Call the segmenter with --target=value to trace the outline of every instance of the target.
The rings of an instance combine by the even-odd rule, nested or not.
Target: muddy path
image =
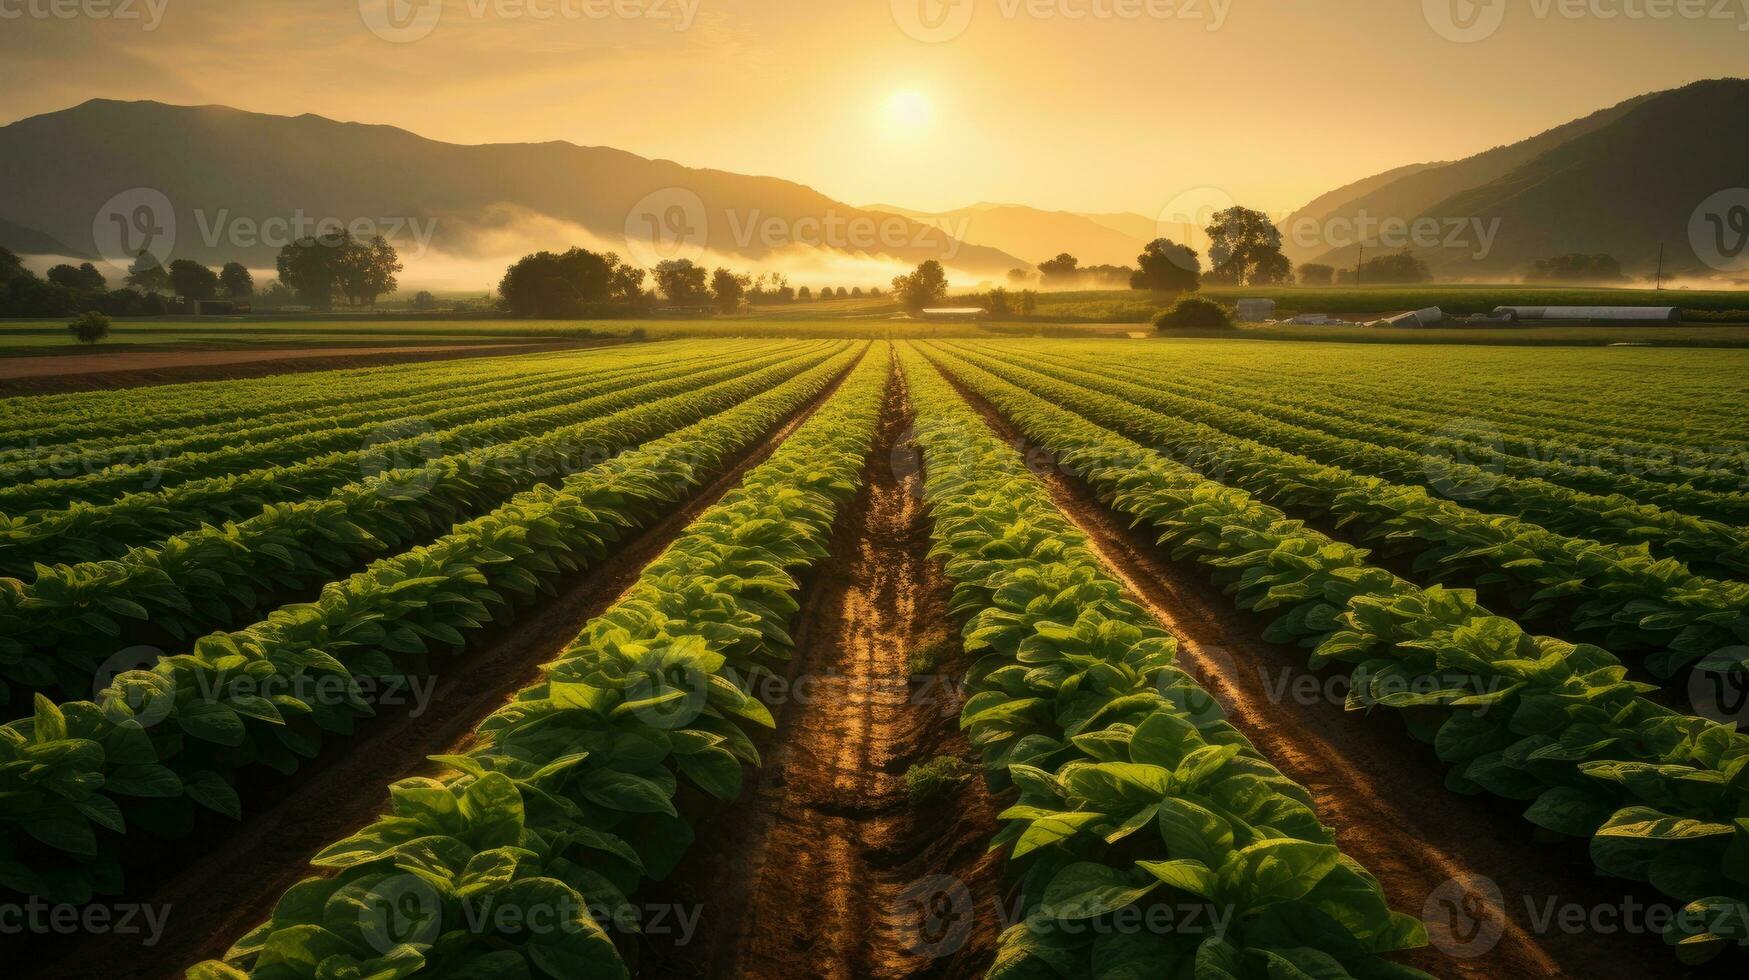
[[[149,948],[135,935],[81,935],[61,948],[39,942],[24,977],[123,980],[179,977],[194,961],[221,956],[230,944],[267,917],[285,889],[313,873],[308,861],[322,848],[355,832],[384,808],[387,786],[398,779],[441,772],[427,757],[464,751],[478,722],[540,677],[541,671],[590,621],[619,599],[692,520],[735,486],[834,394],[849,371],[662,520],[620,542],[605,559],[560,585],[557,596],[544,596],[514,621],[473,645],[473,651],[449,661],[416,706],[382,710],[377,717],[360,723],[353,737],[328,737],[321,754],[289,778],[271,774],[242,789],[245,815],[241,824],[207,813],[188,841],[156,842],[140,851],[153,856],[128,870],[131,881],[153,883],[105,904],[142,903],[166,911],[162,939]]]
[[[909,767],[949,754],[969,761],[975,756],[958,732],[958,679],[965,667],[948,611],[950,590],[939,564],[929,559],[930,533],[909,433],[911,414],[902,379],[894,377],[863,493],[839,521],[830,553],[806,581],[787,693],[773,708],[778,727],[762,746],[765,763],[740,799],[703,820],[700,838],[678,876],[643,897],[697,914],[697,930],[691,935],[646,937],[637,975],[666,978],[892,978],[981,976],[992,956],[999,927],[1000,859],[985,852],[1000,809],[974,774],[939,798],[914,804],[903,779]],[[913,678],[907,660],[922,649],[943,650],[941,661]]]
[[[1225,707],[1230,719],[1281,771],[1313,793],[1321,819],[1335,830],[1340,847],[1378,877],[1393,908],[1428,922],[1435,946],[1404,957],[1404,962],[1438,976],[1494,980],[1523,977],[1636,978],[1688,976],[1659,937],[1631,924],[1648,903],[1670,904],[1634,883],[1598,878],[1581,844],[1538,841],[1519,804],[1453,793],[1443,785],[1445,768],[1393,718],[1355,715],[1343,709],[1347,675],[1339,671],[1310,672],[1304,651],[1264,640],[1267,619],[1236,610],[1201,565],[1173,560],[1154,540],[1105,507],[1086,484],[1053,465],[1033,466],[1063,513],[1091,539],[1094,549],[1135,599],[1178,638],[1181,664]],[[1024,451],[1033,447],[990,405],[956,382],[955,386],[1003,438]],[[1584,916],[1598,928],[1563,926],[1562,916]],[[1028,459],[1049,459],[1039,449]]]

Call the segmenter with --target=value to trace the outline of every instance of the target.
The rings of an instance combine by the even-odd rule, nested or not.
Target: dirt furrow
[[[998,860],[984,852],[999,810],[973,778],[936,800],[914,802],[904,782],[907,769],[945,754],[969,759],[972,753],[957,732],[958,686],[912,677],[906,663],[915,650],[950,646],[949,589],[939,565],[928,558],[929,534],[918,474],[908,447],[910,410],[901,381],[894,380],[863,493],[839,522],[831,554],[809,576],[795,636],[797,653],[760,774],[739,801],[706,818],[693,858],[655,900],[695,906],[701,913],[699,934],[646,945],[639,973],[647,977],[823,978],[833,980],[981,975],[997,936]],[[958,677],[958,657],[946,657],[936,671]]]
[[[1538,841],[1518,806],[1449,791],[1431,748],[1414,740],[1393,719],[1356,716],[1344,710],[1345,673],[1307,671],[1304,651],[1263,640],[1265,619],[1236,610],[1200,565],[1172,560],[1153,540],[1105,507],[1087,484],[1051,465],[1034,466],[1061,510],[1087,535],[1104,563],[1179,642],[1184,667],[1220,702],[1232,721],[1280,770],[1313,793],[1321,819],[1335,830],[1341,848],[1379,877],[1393,908],[1428,921],[1434,946],[1407,958],[1411,964],[1442,977],[1569,977],[1580,978],[1680,976],[1684,973],[1658,937],[1621,922],[1608,932],[1589,926],[1657,900],[1631,883],[1599,879],[1582,848]],[[992,406],[956,382],[956,388],[1004,438],[1025,453],[1031,446]],[[1586,926],[1561,926],[1573,910],[1584,910]],[[1028,459],[1049,459],[1039,450]]]
[[[312,873],[308,863],[317,851],[368,823],[384,807],[386,786],[399,779],[440,771],[426,757],[464,751],[478,722],[539,677],[542,665],[551,661],[589,621],[619,599],[692,520],[734,487],[832,396],[848,371],[806,407],[733,462],[727,470],[660,521],[615,545],[608,556],[577,576],[472,651],[449,662],[432,684],[417,714],[402,706],[360,723],[352,737],[328,737],[323,752],[288,779],[271,774],[243,788],[244,818],[240,824],[206,813],[190,839],[141,849],[150,858],[129,872],[130,880],[154,883],[106,904],[140,904],[166,910],[164,934],[155,947],[143,948],[138,935],[81,935],[66,948],[44,948],[24,975],[52,980],[177,978],[193,962],[222,955],[229,944],[265,918],[286,888]]]

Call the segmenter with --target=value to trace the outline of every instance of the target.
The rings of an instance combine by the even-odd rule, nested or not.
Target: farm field
[[[732,320],[585,325],[640,338],[595,348],[0,399],[0,893],[42,916],[131,915],[137,927],[10,936],[32,976],[230,980],[591,977],[1408,978],[1730,976],[1749,966],[1749,657],[1749,351],[1309,342],[1008,335],[1003,327]],[[167,325],[177,344],[256,343],[547,336],[543,323],[287,324]]]

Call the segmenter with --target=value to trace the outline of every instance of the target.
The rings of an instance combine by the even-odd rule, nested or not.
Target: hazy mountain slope
[[[48,235],[4,218],[0,216],[0,246],[8,249],[19,255],[48,255],[82,257],[81,250],[72,249]]]
[[[1080,216],[1125,235],[1132,240],[1144,245],[1161,236],[1158,218],[1130,212],[1117,212],[1115,213],[1080,213]]]
[[[1374,222],[1387,219],[1407,221],[1426,215],[1467,217],[1433,210],[1437,203],[1502,177],[1547,152],[1573,140],[1607,126],[1655,94],[1632,99],[1510,145],[1503,145],[1455,162],[1410,165],[1380,174],[1324,195],[1280,222],[1287,240],[1283,250],[1296,262],[1312,260],[1352,260],[1352,243],[1345,240],[1329,244],[1331,219],[1337,219],[1337,229],[1366,218]],[[1307,227],[1311,232],[1295,233]]]
[[[1711,273],[1690,245],[1690,225],[1698,206],[1720,191],[1749,187],[1749,79],[1707,81],[1641,101],[1609,125],[1564,143],[1498,179],[1435,203],[1428,213],[1480,215],[1499,222],[1499,237],[1488,257],[1474,265],[1491,270],[1524,269],[1540,258],[1575,252],[1602,252],[1615,256],[1630,273],[1650,272],[1662,243],[1666,248],[1667,270]],[[1446,255],[1443,267],[1460,269],[1464,264]]]
[[[921,212],[890,205],[870,205],[870,210],[885,211],[940,228],[969,242],[993,248],[1024,258],[1026,268],[1065,252],[1075,255],[1083,265],[1133,265],[1147,241],[1077,213],[1050,211],[1019,205],[981,203],[947,212]]]
[[[94,249],[93,220],[113,195],[136,187],[165,193],[176,213],[176,255],[214,262],[238,258],[252,265],[270,264],[278,247],[251,239],[240,219],[294,218],[432,223],[434,248],[457,255],[495,254],[510,247],[564,248],[582,229],[608,245],[625,242],[628,227],[647,235],[644,214],[715,252],[755,262],[782,254],[796,242],[833,247],[844,256],[875,251],[907,264],[938,257],[957,267],[999,273],[1018,261],[996,250],[951,242],[921,226],[903,225],[881,237],[833,235],[823,230],[862,221],[871,232],[889,217],[858,210],[791,181],[692,168],[612,149],[559,142],[470,146],[434,141],[394,127],[338,122],[313,115],[275,116],[224,108],[97,100],[63,111],[25,119],[0,129],[0,213],[82,250]]]

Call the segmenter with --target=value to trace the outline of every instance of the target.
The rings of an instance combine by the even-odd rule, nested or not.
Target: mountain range
[[[1024,262],[997,249],[958,242],[908,219],[852,207],[792,181],[695,168],[612,149],[559,142],[467,146],[436,141],[390,126],[338,122],[314,115],[274,116],[222,107],[94,100],[69,109],[20,120],[0,129],[0,245],[34,252],[54,242],[76,256],[131,251],[153,230],[174,226],[174,255],[211,263],[238,260],[253,267],[271,267],[287,231],[327,219],[383,232],[407,254],[409,241],[453,257],[495,257],[574,244],[612,248],[647,266],[673,256],[756,264],[808,253],[825,260],[864,259],[899,267],[934,258],[968,274],[996,276]]]
[[[575,245],[616,250],[644,266],[675,256],[756,271],[787,265],[836,269],[847,279],[879,282],[894,269],[937,258],[958,276],[993,280],[1066,251],[1086,264],[1128,265],[1157,233],[1155,219],[1132,213],[1083,213],[986,202],[938,213],[891,205],[851,206],[789,180],[690,167],[607,148],[556,142],[468,146],[431,140],[394,127],[252,113],[224,107],[95,100],[0,127],[0,244],[23,254],[115,257],[173,225],[174,256],[271,268],[289,219],[333,219],[389,235],[407,255],[407,240],[442,257],[499,261],[534,250]],[[1350,266],[1362,245],[1368,254],[1408,245],[1443,278],[1500,278],[1524,274],[1539,259],[1574,252],[1611,254],[1633,275],[1648,273],[1663,254],[1667,272],[1710,273],[1692,229],[1704,227],[1700,204],[1749,183],[1749,79],[1718,79],[1636,97],[1523,140],[1459,160],[1402,165],[1326,193],[1279,221],[1290,259]]]

